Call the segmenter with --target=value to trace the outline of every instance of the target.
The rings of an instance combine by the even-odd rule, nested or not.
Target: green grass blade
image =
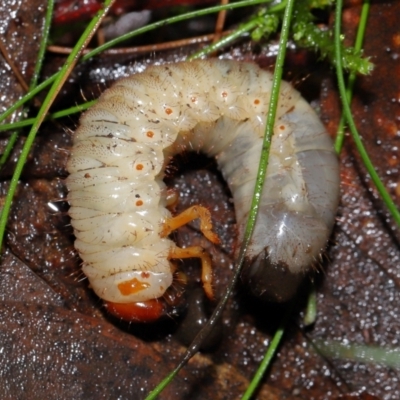
[[[349,360],[359,362],[376,364],[380,364],[390,368],[400,369],[400,348],[389,349],[378,346],[370,346],[354,344],[345,344],[335,341],[327,341],[317,340],[313,342],[313,344],[319,353],[326,357],[336,358],[343,360]]]
[[[355,125],[347,98],[343,74],[341,47],[341,17],[343,0],[337,0],[335,15],[335,25],[334,30],[335,36],[336,68],[337,78],[339,90],[342,101],[343,110],[354,141],[365,166],[383,200],[396,223],[400,227],[400,213],[379,177],[368,155]]]
[[[279,48],[274,72],[269,110],[268,110],[263,147],[253,199],[245,234],[244,244],[241,249],[245,253],[247,247],[250,241],[255,224],[256,217],[258,212],[259,204],[265,180],[270,149],[274,132],[275,118],[279,97],[280,85],[282,78],[283,68],[285,59],[287,44],[289,37],[291,22],[295,0],[288,0],[284,14],[280,38]],[[280,327],[275,334],[273,339],[269,346],[259,367],[248,388],[242,398],[244,400],[250,399],[268,368],[282,338],[288,316],[286,315]]]
[[[251,17],[248,22],[241,24],[238,29],[237,29],[229,35],[225,36],[221,40],[206,47],[194,54],[187,59],[190,60],[200,58],[223,48],[246,33],[248,33],[258,28],[262,25],[262,19],[265,18],[267,13],[271,14],[279,12],[283,10],[286,4],[286,0],[280,3],[275,5],[271,7],[266,11],[259,13],[262,15],[256,15]]]
[[[305,314],[303,320],[304,325],[307,326],[313,325],[315,323],[317,316],[317,293],[316,288],[314,283],[312,283],[312,286],[308,293],[307,305],[306,307]]]
[[[354,48],[355,52],[360,53],[362,49],[370,7],[370,0],[365,0],[363,4],[355,42]],[[315,286],[313,284],[313,288],[310,290],[307,305],[303,322],[306,326],[312,325],[315,321],[317,316],[317,299]],[[342,148],[344,140],[345,116],[342,114],[337,133],[335,143],[335,151],[339,154]],[[356,71],[351,71],[349,75],[348,85],[346,89],[346,94],[348,102],[351,102],[354,85],[356,77]]]
[[[272,0],[244,0],[233,3],[230,3],[226,5],[216,6],[194,11],[162,20],[142,27],[134,31],[121,36],[108,42],[87,54],[82,58],[85,60],[92,57],[97,54],[122,42],[137,36],[162,27],[168,24],[169,25],[189,19],[195,18],[221,11],[228,10],[272,2]]]
[[[48,0],[47,8],[46,13],[43,31],[43,35],[41,40],[39,49],[32,80],[31,79],[30,90],[36,87],[42,67],[46,50],[48,43],[49,39],[49,35],[53,14],[54,4],[54,0]]]
[[[256,28],[258,22],[255,20],[251,20],[244,24],[243,24],[236,30],[229,35],[226,36],[217,42],[210,45],[202,49],[196,53],[188,57],[188,61],[199,58],[203,57],[220,49],[226,46],[244,34],[249,32]]]
[[[284,334],[289,316],[291,312],[291,308],[285,316],[279,327],[275,333],[259,366],[245,393],[244,393],[241,400],[249,400],[253,396],[265,374],[265,373],[270,365],[272,360],[278,349]]]
[[[370,0],[364,0],[360,17],[360,21],[358,27],[354,48],[356,52],[361,52],[365,35],[365,33],[370,7]],[[338,154],[340,153],[343,146],[345,134],[345,125],[346,117],[342,113],[338,128],[335,143],[335,149]],[[351,103],[355,81],[357,76],[355,72],[351,71],[349,75],[347,88],[346,89],[346,97],[349,104]]]
[[[65,117],[76,113],[80,113],[86,110],[95,104],[98,100],[93,100],[91,101],[74,106],[67,109],[61,110],[47,115],[44,120],[52,120]],[[7,131],[33,125],[36,119],[34,118],[29,118],[21,121],[8,124],[4,124],[0,125],[0,131]]]
[[[286,47],[289,35],[290,27],[290,21],[293,8],[294,0],[289,0],[285,12],[284,22],[283,22],[279,49],[275,69],[271,93],[271,99],[267,119],[265,132],[255,188],[250,212],[237,262],[234,268],[235,272],[225,293],[209,320],[193,341],[178,366],[165,378],[161,382],[146,398],[146,400],[154,400],[173,379],[180,370],[186,363],[199,349],[202,339],[207,336],[219,317],[240,275],[241,269],[255,224],[264,183],[268,164],[269,153],[274,129],[276,109],[278,104],[280,85],[286,51]],[[268,365],[271,358],[271,349],[267,354],[268,361],[263,364],[263,368]],[[274,343],[279,342],[282,335],[278,332]]]

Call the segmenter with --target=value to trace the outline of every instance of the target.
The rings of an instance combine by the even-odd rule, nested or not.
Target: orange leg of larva
[[[211,216],[209,210],[202,206],[197,205],[189,208],[184,211],[180,214],[176,216],[167,219],[164,223],[163,229],[160,235],[164,237],[168,236],[171,232],[188,223],[196,219],[200,219],[200,229],[203,234],[207,239],[213,243],[217,244],[220,242],[218,236],[212,231],[212,227]]]
[[[211,259],[209,255],[202,247],[198,246],[191,246],[193,247],[183,248],[176,247],[172,248],[168,257],[169,259],[178,258],[182,259],[187,258],[200,258],[202,265],[202,274],[201,278],[203,283],[204,290],[208,298],[212,300],[214,297],[212,286],[212,268]]]

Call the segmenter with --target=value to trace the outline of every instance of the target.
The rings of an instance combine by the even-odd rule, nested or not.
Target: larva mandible
[[[233,195],[240,241],[243,234],[255,182],[272,82],[271,74],[250,63],[222,60],[205,60],[149,67],[142,73],[121,79],[103,93],[96,105],[83,115],[73,138],[73,145],[67,168],[70,174],[67,179],[69,211],[76,238],[75,245],[83,261],[83,270],[96,294],[104,300],[109,311],[127,320],[153,320],[162,312],[160,299],[173,281],[173,268],[170,260],[175,258],[200,257],[202,261],[202,279],[206,293],[212,298],[210,257],[199,247],[180,248],[167,237],[171,231],[193,219],[200,218],[202,231],[209,240],[217,242],[218,238],[213,232],[208,210],[196,205],[175,218],[167,209],[168,201],[163,180],[164,169],[171,156],[187,147],[215,157]],[[329,135],[311,107],[289,83],[282,82],[274,133],[264,191],[253,237],[248,252],[244,275],[255,294],[283,301],[292,296],[304,274],[317,259],[325,247],[334,223],[339,193],[338,161]]]

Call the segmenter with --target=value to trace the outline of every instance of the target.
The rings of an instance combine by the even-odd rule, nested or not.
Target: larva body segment
[[[84,114],[74,135],[73,146],[67,168],[70,174],[67,180],[71,219],[77,239],[75,245],[83,261],[83,269],[97,295],[108,302],[122,304],[145,302],[161,297],[172,282],[172,268],[169,260],[182,254],[171,239],[166,238],[162,227],[171,217],[167,204],[163,172],[171,156],[184,149],[199,151],[215,157],[233,195],[240,239],[243,234],[255,182],[271,88],[271,74],[252,64],[232,61],[209,60],[150,67],[145,72],[119,80],[99,98],[99,102]],[[260,209],[244,275],[256,294],[285,300],[292,295],[303,275],[317,259],[327,243],[334,221],[339,192],[338,163],[330,138],[313,110],[288,83],[283,82],[280,96],[268,170]],[[271,276],[278,284],[270,283]]]

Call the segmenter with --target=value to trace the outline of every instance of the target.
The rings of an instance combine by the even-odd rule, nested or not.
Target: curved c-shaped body
[[[163,177],[165,167],[171,156],[185,149],[202,152],[215,157],[233,195],[240,240],[245,226],[255,182],[272,82],[271,74],[250,63],[216,60],[206,60],[150,67],[143,72],[118,81],[100,97],[98,103],[82,116],[79,127],[75,133],[68,166],[69,212],[76,239],[75,245],[83,261],[83,270],[97,295],[108,302],[124,304],[142,302],[161,297],[172,282],[172,271],[169,256],[177,245],[162,234],[163,224],[171,216],[168,210]],[[249,250],[245,275],[258,293],[284,300],[292,294],[268,284],[270,275],[287,276],[296,283],[316,260],[325,247],[334,223],[339,193],[338,163],[331,140],[315,113],[295,89],[286,82],[282,82],[281,91],[264,191],[253,238]],[[268,276],[264,289],[256,283]]]

